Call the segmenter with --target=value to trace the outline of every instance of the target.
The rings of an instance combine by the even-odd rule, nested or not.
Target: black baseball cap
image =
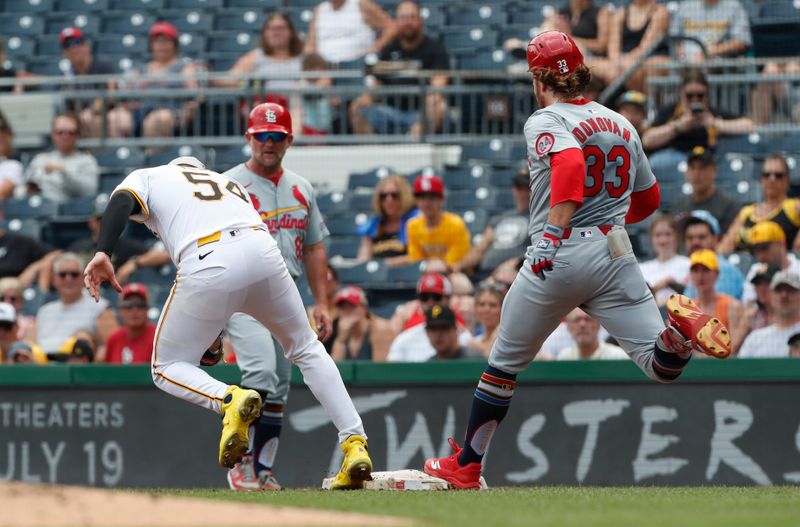
[[[761,263],[757,269],[756,272],[750,281],[753,285],[763,280],[767,283],[770,283],[774,275],[779,271],[780,271],[780,267],[772,264]]]
[[[686,161],[690,163],[695,160],[700,160],[707,164],[716,164],[717,160],[716,157],[716,153],[714,149],[706,146],[695,146],[691,151]]]
[[[434,305],[425,311],[426,325],[426,329],[431,328],[456,328],[456,318],[452,309],[445,305]]]

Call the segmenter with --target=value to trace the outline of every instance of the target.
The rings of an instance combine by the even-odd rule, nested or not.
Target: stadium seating
[[[37,219],[35,218],[47,219],[57,215],[58,211],[58,204],[54,202],[44,199],[39,196],[34,196],[29,198],[8,200],[4,202],[3,207],[4,212],[7,218],[11,219],[15,218],[20,219]]]
[[[469,9],[455,8],[448,18],[448,23],[452,26],[461,26],[484,27],[486,26],[499,27],[507,23],[507,15],[505,5],[500,4],[471,5]]]
[[[146,36],[150,28],[156,21],[155,15],[140,11],[134,11],[136,12],[106,14],[102,16],[102,26],[104,33],[111,34],[140,34]]]
[[[317,203],[321,212],[326,218],[331,216],[347,214],[350,210],[350,194],[346,194],[338,191],[336,192],[322,194],[317,197]]]
[[[133,147],[119,147],[117,148],[109,148],[95,153],[95,157],[99,166],[106,168],[124,168],[128,167],[137,168],[144,166],[145,156],[143,150]]]
[[[264,19],[262,14],[254,10],[248,10],[243,12],[227,13],[223,13],[216,16],[215,23],[215,29],[219,31],[228,30],[226,31],[246,32],[251,33],[260,31]]]
[[[111,0],[111,10],[122,11],[153,11],[155,12],[164,9],[165,5],[164,0]]]
[[[93,210],[96,197],[91,196],[91,197],[78,198],[68,201],[60,206],[60,216],[75,216],[83,218],[90,216]]]
[[[58,11],[63,12],[90,13],[88,12],[105,12],[109,10],[109,0],[57,0]]]
[[[8,221],[3,221],[2,228],[12,233],[38,240],[42,239],[42,229],[43,221],[35,219],[23,219],[15,218]]]
[[[331,237],[328,248],[328,253],[329,257],[342,256],[340,257],[352,259],[357,257],[361,240],[357,237],[340,237]]]

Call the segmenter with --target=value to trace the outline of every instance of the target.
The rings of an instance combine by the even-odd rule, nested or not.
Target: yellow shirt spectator
[[[444,211],[440,222],[432,229],[427,226],[425,217],[421,214],[409,220],[407,224],[408,255],[411,261],[438,258],[443,260],[450,266],[464,258],[471,246],[471,241],[470,233],[463,220],[458,215]]]

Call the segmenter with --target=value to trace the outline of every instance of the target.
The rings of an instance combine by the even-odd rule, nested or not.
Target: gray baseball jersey
[[[579,306],[601,323],[648,376],[658,381],[652,367],[655,340],[665,326],[652,295],[642,275],[623,226],[630,203],[630,192],[645,190],[656,182],[641,148],[641,142],[632,125],[623,117],[599,104],[588,101],[584,103],[556,103],[538,111],[529,118],[524,129],[528,152],[532,191],[529,228],[534,244],[539,240],[550,209],[551,154],[571,148],[580,148],[586,161],[583,203],[576,211],[553,261],[553,269],[541,280],[533,274],[529,257],[518,274],[504,301],[499,332],[489,358],[489,364],[508,373],[520,373],[533,359],[545,340],[572,309]]]
[[[642,149],[641,141],[633,126],[621,115],[595,102],[585,104],[557,103],[537,111],[527,121],[524,130],[527,147],[532,189],[529,232],[537,241],[546,221],[550,206],[550,155],[571,148],[582,148],[587,166],[583,203],[574,214],[570,226],[624,225],[624,218],[629,208],[631,192],[645,190],[657,182]]]
[[[303,271],[303,247],[320,242],[329,234],[316,202],[314,189],[309,181],[286,168],[276,184],[250,171],[243,163],[227,171],[223,175],[240,183],[249,194],[255,208],[268,228],[270,233],[277,242],[292,277],[296,279]]]
[[[317,205],[313,188],[309,181],[293,172],[285,169],[276,184],[250,171],[243,162],[223,174],[240,183],[249,194],[251,201],[277,243],[292,277],[296,280],[303,272],[303,247],[322,241],[329,233]],[[228,322],[227,331],[237,355],[237,361],[242,373],[242,385],[266,393],[265,402],[273,404],[285,404],[288,397],[291,366],[279,344],[259,322],[248,315],[237,313]]]

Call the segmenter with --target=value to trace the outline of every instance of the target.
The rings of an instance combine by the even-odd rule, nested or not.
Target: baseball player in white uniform
[[[284,106],[274,103],[263,103],[254,107],[250,113],[245,137],[252,151],[252,158],[222,174],[241,185],[248,194],[263,223],[277,243],[292,279],[296,280],[305,270],[315,302],[313,316],[321,341],[329,336],[333,326],[327,308],[326,282],[327,278],[327,256],[323,241],[329,233],[317,206],[311,182],[282,166],[282,160],[293,139],[291,115]],[[262,324],[250,315],[236,313],[227,324],[227,332],[235,350],[238,364],[242,372],[242,387],[257,390],[265,401],[261,414],[251,425],[251,449],[241,462],[229,470],[227,477],[230,487],[235,490],[279,490],[280,486],[272,472],[278,447],[285,405],[288,397],[291,367],[279,344]]]
[[[578,306],[600,322],[649,378],[667,384],[678,378],[694,350],[722,359],[730,354],[730,334],[719,320],[704,314],[689,298],[674,294],[667,302],[669,325],[665,326],[653,297],[641,273],[623,225],[643,220],[658,208],[661,195],[634,127],[623,116],[581,96],[592,77],[578,48],[568,35],[554,30],[537,35],[528,45],[527,56],[539,108],[524,125],[530,172],[531,195],[529,232],[531,239],[524,264],[506,296],[501,313],[500,331],[474,395],[463,449],[450,439],[454,452],[450,457],[429,459],[423,467],[427,473],[447,480],[457,488],[479,488],[482,458],[498,426],[507,413],[516,384],[516,376],[530,364],[544,341],[565,315]]]
[[[346,390],[337,368],[309,324],[299,292],[293,282],[275,241],[266,229],[247,192],[241,185],[208,169],[194,157],[180,157],[163,166],[135,170],[112,193],[101,227],[96,254],[85,270],[85,285],[98,301],[100,285],[107,280],[120,292],[110,256],[128,218],[142,222],[161,239],[177,268],[176,279],[158,322],[153,345],[152,373],[155,384],[168,393],[222,414],[223,426],[219,449],[219,464],[229,468],[240,461],[248,447],[248,426],[261,412],[262,400],[258,392],[228,385],[213,378],[198,366],[206,350],[235,312],[247,313],[265,325],[280,343],[288,358],[299,366],[306,383],[325,409],[339,432],[344,461],[332,488],[361,488],[372,469],[362,422]]]

